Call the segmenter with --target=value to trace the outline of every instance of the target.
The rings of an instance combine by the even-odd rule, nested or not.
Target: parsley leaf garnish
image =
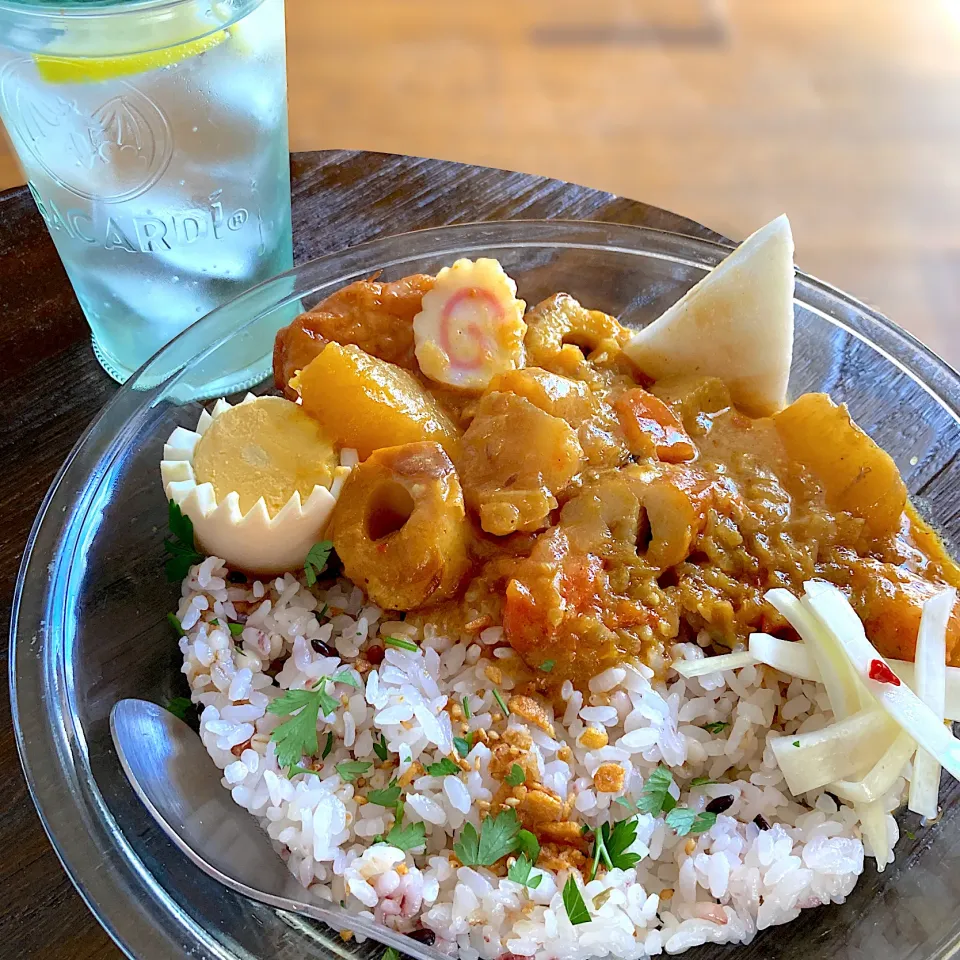
[[[386,843],[405,851],[410,851],[425,844],[425,826],[422,822],[410,824],[403,828],[398,821],[384,838]]]
[[[525,855],[522,855],[509,867],[507,877],[510,880],[528,887],[535,890],[540,884],[543,878],[542,872],[533,877],[530,876],[532,868],[532,865]]]
[[[591,880],[595,878],[599,865],[602,861],[609,868],[627,869],[641,860],[640,854],[627,851],[637,838],[637,822],[636,817],[621,821],[612,826],[604,824],[595,833],[595,842],[593,854],[593,865],[590,876]]]
[[[328,731],[327,738],[321,756],[321,760],[324,760],[328,756],[332,749],[334,741],[334,735],[333,731]]]
[[[384,763],[387,759],[389,753],[385,737],[381,732],[379,741],[373,741],[373,749],[377,757]]]
[[[362,689],[362,684],[357,679],[351,671],[345,670],[335,674],[332,678],[332,682],[337,683],[343,683],[348,685],[357,689]]]
[[[185,632],[182,627],[179,619],[172,613],[167,613],[166,618],[168,622],[173,628],[179,637],[185,636]]]
[[[466,823],[461,831],[460,838],[454,845],[454,853],[464,866],[490,866],[517,849],[520,823],[516,813],[512,808],[507,808],[494,817],[488,817],[483,820],[479,834],[471,823]]]
[[[373,765],[370,761],[345,760],[336,764],[335,768],[342,779],[346,782],[352,782],[369,771]]]
[[[172,499],[168,501],[168,525],[172,536],[164,541],[165,550],[170,555],[165,564],[165,571],[168,581],[173,582],[182,581],[187,575],[191,566],[204,561],[204,556],[195,549],[193,524],[189,517],[183,514],[179,506]]]
[[[176,697],[169,700],[165,706],[166,710],[181,720],[186,720],[186,715],[193,707],[192,701],[186,697]]]
[[[381,959],[382,960],[400,960],[400,956],[397,950],[392,947],[388,947],[385,951]]]
[[[371,803],[385,807],[394,807],[400,798],[401,789],[395,777],[386,788],[370,791],[367,795],[367,800]]]
[[[244,629],[244,625],[237,623],[231,623],[228,625],[230,636],[237,637],[241,635]]]
[[[326,693],[323,680],[317,690],[288,690],[281,696],[270,703],[267,709],[269,713],[283,716],[287,714],[291,718],[272,730],[271,739],[275,744],[278,765],[282,767],[289,767],[295,764],[304,756],[315,756],[318,750],[317,723],[321,710],[325,717],[339,707],[339,702]]]
[[[691,787],[697,787],[712,784],[716,782],[710,778],[705,776],[701,776],[693,779],[690,784]]]
[[[614,799],[614,803],[624,807],[632,813],[637,813],[642,812],[634,801],[626,797],[622,796]]]
[[[511,786],[518,786],[524,783],[526,778],[524,770],[519,764],[514,763],[509,772],[504,778],[504,782]]]
[[[472,731],[468,733],[466,738],[462,737],[455,737],[453,741],[456,749],[460,756],[465,758],[472,748],[473,733]]]
[[[658,815],[662,812],[668,812],[676,806],[676,802],[669,792],[669,788],[673,782],[673,775],[668,768],[661,764],[649,775],[637,803],[637,808],[640,812]]]
[[[530,831],[522,828],[517,835],[518,851],[529,859],[531,864],[535,864],[540,854],[540,845],[536,835]]]
[[[562,891],[563,904],[571,924],[578,925],[589,922],[591,918],[580,891],[571,872]]]
[[[709,829],[716,823],[717,814],[704,812],[698,813],[688,807],[676,807],[667,813],[665,821],[679,836],[684,836],[690,833],[702,833]]]
[[[701,725],[701,728],[712,734],[718,734],[729,726],[729,722],[719,721],[712,722]]]
[[[333,545],[332,541],[320,541],[310,548],[304,562],[304,568],[305,578],[309,586],[313,586],[326,568]]]
[[[457,774],[461,771],[457,764],[448,757],[444,757],[439,762],[433,763],[426,767],[426,772],[432,776],[444,776]]]
[[[288,777],[291,778],[297,774],[310,774],[318,776],[320,775],[316,770],[298,765],[296,765],[289,768],[288,773]]]
[[[555,660],[549,659],[544,661],[540,664],[539,669],[544,672],[548,673],[552,671],[555,665]]]

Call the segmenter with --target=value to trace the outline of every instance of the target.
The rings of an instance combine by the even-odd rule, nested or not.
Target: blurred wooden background
[[[630,196],[685,214],[737,239],[784,210],[793,221],[799,266],[869,301],[960,367],[960,338],[956,322],[960,274],[960,0],[485,0],[481,3],[452,3],[448,0],[287,0],[291,149],[349,147],[434,156],[552,175]],[[0,145],[0,188],[22,182],[10,155]]]

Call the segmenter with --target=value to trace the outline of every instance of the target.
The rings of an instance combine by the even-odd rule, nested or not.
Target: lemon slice
[[[229,37],[228,30],[222,29],[209,35],[158,50],[141,53],[99,58],[75,58],[44,55],[33,55],[40,76],[44,81],[54,84],[85,83],[99,82],[170,66],[213,49]]]

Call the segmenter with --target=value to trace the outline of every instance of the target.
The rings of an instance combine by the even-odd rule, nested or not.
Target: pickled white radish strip
[[[870,771],[860,781],[840,780],[829,785],[829,790],[838,797],[854,803],[866,804],[881,799],[893,786],[902,773],[906,763],[917,749],[916,744],[909,735],[901,731],[892,744]]]
[[[686,678],[694,678],[718,672],[740,669],[755,664],[759,661],[749,652],[743,651],[722,655],[705,657],[701,659],[687,660],[677,660],[671,666],[677,673]]]
[[[480,390],[488,385],[493,376],[523,366],[526,325],[523,319],[525,302],[516,298],[516,285],[495,259],[481,258],[476,261],[461,259],[439,271],[432,289],[424,295],[421,310],[414,319],[415,353],[422,372],[434,381],[463,389]]]
[[[887,832],[887,813],[881,801],[875,802],[857,807],[857,812],[860,818],[863,835],[868,842],[876,861],[877,872],[882,872],[886,865],[893,861],[894,856]]]
[[[810,681],[819,682],[821,675],[815,659],[810,653],[810,649],[805,643],[786,640],[762,633],[750,634],[749,643],[749,651],[758,661],[766,664],[788,675]]]
[[[838,640],[861,682],[886,714],[892,719],[921,746],[934,756],[953,777],[960,780],[960,743],[944,725],[942,717],[938,718],[893,672],[866,637],[862,624],[841,592],[831,585],[817,583],[805,599],[805,603],[824,627]]]
[[[765,664],[787,675],[813,682],[820,682],[820,673],[816,663],[805,643],[787,640],[763,633],[750,634],[748,655],[741,652],[693,660],[677,660],[670,667],[687,679],[725,670],[738,669],[751,665]],[[960,667],[945,667],[946,679],[945,718],[949,720],[960,720]],[[915,690],[915,665],[911,662],[891,658],[888,662],[903,683]]]
[[[880,709],[870,708],[816,731],[782,736],[769,740],[791,793],[798,795],[838,780],[856,779],[866,774],[880,759],[898,734],[897,726]]]
[[[764,598],[779,611],[797,631],[814,656],[822,682],[826,688],[833,713],[837,719],[843,719],[857,713],[864,705],[856,676],[834,638],[819,624],[817,620],[798,598],[785,589],[779,588],[767,592]]]
[[[923,606],[915,653],[916,681],[914,691],[939,719],[945,716],[946,683],[946,636],[947,626],[956,598],[956,591],[950,588],[926,601]],[[936,818],[939,811],[938,803],[940,780],[940,764],[921,746],[917,752],[910,784],[908,809],[928,819]]]

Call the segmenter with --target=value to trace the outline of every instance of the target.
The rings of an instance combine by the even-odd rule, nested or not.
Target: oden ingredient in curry
[[[432,278],[415,277],[393,284],[355,283],[277,334],[277,387],[301,387],[305,411],[316,412],[339,445],[358,448],[366,459],[340,496],[330,534],[352,580],[364,585],[372,601],[470,636],[502,624],[503,638],[519,654],[524,690],[552,695],[566,678],[581,686],[604,668],[633,657],[659,668],[666,643],[681,639],[730,647],[758,630],[796,636],[762,597],[779,585],[799,591],[804,580],[822,577],[845,589],[881,654],[911,659],[922,603],[944,583],[960,585],[960,571],[910,505],[893,461],[825,395],[805,395],[772,417],[751,418],[735,408],[721,380],[686,375],[652,383],[635,369],[623,350],[631,334],[612,317],[585,308],[564,293],[549,298],[526,312],[525,366],[496,375],[483,388],[459,389],[432,381],[412,353],[412,323]],[[955,613],[948,632],[948,660],[960,664],[960,621]],[[434,470],[397,472],[405,462],[422,463],[429,447]]]

